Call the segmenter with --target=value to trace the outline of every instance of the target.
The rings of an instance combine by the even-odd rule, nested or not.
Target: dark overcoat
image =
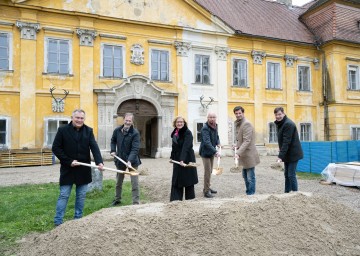
[[[220,145],[220,141],[217,128],[215,129],[208,125],[208,123],[204,123],[204,124],[201,130],[201,142],[199,150],[199,155],[204,158],[209,158],[213,157],[216,153],[217,151],[215,146]]]
[[[193,136],[190,130],[185,126],[179,130],[179,137],[175,136],[175,128],[171,135],[172,139],[172,144],[171,159],[177,161],[182,161],[187,164],[190,162],[196,163],[195,154],[193,148]],[[183,167],[177,164],[173,164],[173,168],[172,185],[178,187],[187,187],[198,183],[198,178],[197,171],[196,167]]]
[[[80,185],[87,184],[92,181],[91,168],[84,166],[79,166],[71,167],[71,163],[75,160],[90,164],[91,162],[90,149],[92,153],[96,164],[104,163],[98,146],[93,133],[93,129],[85,125],[82,126],[78,132],[71,121],[68,125],[59,128],[52,145],[52,151],[60,161],[60,185],[69,185],[73,184]]]
[[[126,162],[130,161],[133,167],[138,167],[141,163],[139,156],[140,142],[140,135],[137,129],[132,126],[130,127],[128,132],[124,134],[122,131],[124,125],[116,128],[113,133],[111,140],[111,153],[116,151],[117,156],[124,160]],[[117,168],[121,170],[125,170],[126,166],[122,162],[115,158],[114,160]]]
[[[273,122],[277,125],[277,135],[278,139],[279,151],[278,157],[284,162],[294,162],[299,160],[303,158],[303,152],[300,141],[298,132],[295,123],[291,120],[285,115],[281,121],[277,121]]]

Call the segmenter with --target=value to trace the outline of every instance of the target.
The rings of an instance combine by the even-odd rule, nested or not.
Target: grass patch
[[[54,228],[53,220],[55,213],[56,204],[59,194],[59,187],[58,183],[49,183],[51,184],[29,185],[23,185],[7,187],[0,187],[0,255],[10,254],[16,250],[16,241],[26,235],[33,232],[45,232]],[[115,180],[103,180],[103,191],[94,191],[87,194],[84,210],[84,216],[88,215],[103,208],[109,207],[114,197],[115,191]],[[73,186],[65,214],[64,221],[73,219],[75,199],[75,186]],[[132,204],[131,189],[131,183],[128,181],[124,181],[123,186],[122,205],[128,205]],[[143,192],[140,197],[143,201]]]
[[[299,172],[295,173],[297,174],[297,178],[303,180],[320,180],[322,179],[322,175],[321,174],[313,173]]]

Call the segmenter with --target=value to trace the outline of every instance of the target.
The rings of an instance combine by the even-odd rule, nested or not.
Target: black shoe
[[[211,194],[210,189],[208,192],[204,193],[204,197],[208,198],[212,198],[215,197]]]
[[[216,194],[217,192],[217,191],[210,188],[209,190],[212,194]]]
[[[114,200],[111,205],[111,206],[115,206],[121,203],[121,201]]]

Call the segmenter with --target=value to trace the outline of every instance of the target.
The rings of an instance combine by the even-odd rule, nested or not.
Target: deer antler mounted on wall
[[[53,112],[64,112],[65,99],[69,93],[70,92],[64,89],[63,89],[65,96],[62,98],[57,97],[59,98],[54,97],[53,92],[53,91],[57,88],[53,87],[49,89],[49,90],[53,99],[52,102],[52,108]]]
[[[202,96],[204,95],[200,96],[200,103],[203,109],[204,112],[207,108],[208,110],[209,105],[211,105],[211,103],[215,101],[214,98],[210,97],[209,96],[210,100],[208,103],[203,102],[204,96]]]

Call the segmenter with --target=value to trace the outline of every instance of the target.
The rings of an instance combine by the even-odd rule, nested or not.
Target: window
[[[242,87],[247,87],[247,60],[235,59],[233,61],[233,86]]]
[[[122,46],[108,45],[104,45],[103,48],[103,76],[106,77],[122,78],[123,76],[123,51]]]
[[[201,143],[201,130],[204,125],[204,123],[196,123],[196,143]]]
[[[0,33],[0,70],[9,70],[10,68],[9,61],[10,63],[9,57],[10,47],[9,38],[9,34],[5,33]]]
[[[8,148],[9,146],[9,140],[10,136],[9,131],[9,120],[8,118],[0,117],[0,149]]]
[[[274,122],[270,122],[272,123],[269,123],[269,143],[277,143],[278,141],[277,135],[277,131],[276,124]]]
[[[359,67],[357,66],[351,66],[351,64],[348,68],[348,88],[351,90],[360,90],[360,81],[359,76],[360,78],[359,71]]]
[[[309,123],[301,123],[300,126],[300,140],[303,141],[311,141],[311,124]]]
[[[298,66],[298,87],[300,91],[310,91],[310,68],[307,66]]]
[[[280,72],[280,63],[276,63],[268,62],[267,65],[267,88],[274,89],[281,89]]]
[[[46,72],[48,73],[63,74],[70,74],[70,42],[69,40],[57,39],[47,39],[47,57],[46,64],[47,62]]]
[[[151,79],[155,80],[168,81],[169,81],[169,53],[168,51],[156,50],[152,50],[151,53]]]
[[[206,84],[210,84],[210,56],[206,55],[195,55],[195,83]]]
[[[58,128],[66,125],[71,121],[67,119],[48,119],[45,124],[46,128],[46,136],[45,143],[47,146],[51,146],[53,142],[58,129]]]
[[[351,130],[351,139],[354,140],[360,140],[360,127],[352,127]]]

